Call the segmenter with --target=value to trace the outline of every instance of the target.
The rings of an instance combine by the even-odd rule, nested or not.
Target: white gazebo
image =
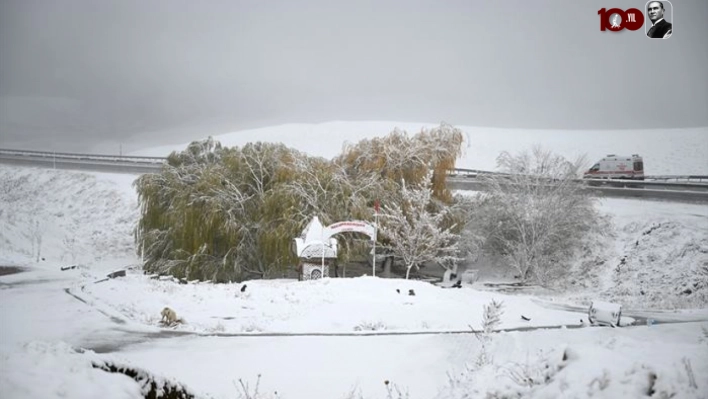
[[[305,228],[300,237],[294,239],[294,250],[299,259],[298,270],[300,280],[310,280],[329,276],[329,266],[337,260],[337,240],[332,237],[333,235],[346,232],[355,232],[362,233],[370,237],[375,246],[377,228],[375,224],[357,220],[337,222],[329,226],[324,227],[316,215]],[[375,269],[372,268],[372,276]]]
[[[324,226],[323,226],[316,215],[305,228],[300,237],[294,239],[295,245],[295,252],[299,259],[299,262],[297,267],[300,280],[307,280],[318,279],[324,277],[329,277],[329,266],[337,259],[337,240],[326,235]]]

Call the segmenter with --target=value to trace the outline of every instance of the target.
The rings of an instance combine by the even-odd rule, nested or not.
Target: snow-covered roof
[[[305,258],[322,257],[322,242],[325,238],[324,258],[337,258],[337,243],[336,239],[325,237],[325,229],[316,215],[305,227],[300,237],[294,239],[296,246],[296,255],[301,258]]]
[[[317,216],[314,216],[313,218],[304,229],[300,237],[306,242],[321,241],[324,233],[324,227]]]

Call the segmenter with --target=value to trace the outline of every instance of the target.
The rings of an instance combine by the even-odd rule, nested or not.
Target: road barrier
[[[135,174],[152,173],[158,172],[166,162],[166,157],[129,156],[92,154],[67,153],[21,150],[0,149],[0,163],[4,163],[25,166],[35,166],[48,168]],[[575,181],[584,183],[587,190],[599,196],[621,198],[636,198],[659,199],[673,201],[708,202],[708,175],[661,175],[659,176],[646,176],[644,180],[579,179]],[[509,174],[497,172],[472,169],[457,168],[450,172],[447,180],[449,189],[458,190],[482,191],[486,188],[479,176],[488,175],[504,176]]]

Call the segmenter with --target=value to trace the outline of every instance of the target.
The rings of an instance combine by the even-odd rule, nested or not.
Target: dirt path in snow
[[[0,266],[0,276],[3,276],[15,274],[25,271],[25,269],[19,267],[11,266]]]

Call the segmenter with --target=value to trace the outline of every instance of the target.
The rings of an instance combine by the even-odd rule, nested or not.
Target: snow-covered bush
[[[501,174],[487,174],[480,177],[486,188],[477,212],[476,229],[486,238],[485,245],[486,249],[505,258],[509,266],[515,270],[522,281],[534,278],[543,285],[565,273],[569,259],[582,244],[587,235],[600,230],[600,217],[594,206],[594,199],[577,180],[584,161],[581,157],[573,163],[537,146],[530,153],[526,151],[515,155],[504,152],[497,159]]]
[[[469,367],[454,376],[450,376],[448,385],[442,389],[436,399],[489,398],[547,398],[566,397],[581,398],[612,397],[693,398],[697,399],[705,397],[705,382],[695,375],[691,361],[686,356],[663,358],[655,362],[637,361],[635,354],[593,344],[569,346],[562,345],[531,351],[525,347],[525,360],[522,353],[507,353],[505,362],[496,360],[481,367]]]
[[[475,335],[481,344],[480,350],[474,365],[476,369],[492,363],[493,360],[490,351],[490,345],[492,342],[492,335],[501,323],[501,317],[503,313],[503,302],[498,302],[494,299],[488,304],[483,307],[482,324],[480,331],[473,328]]]
[[[375,322],[369,322],[365,321],[360,323],[354,327],[354,331],[377,331],[386,330],[386,325],[382,322],[379,321]]]
[[[269,393],[264,393],[260,391],[260,385],[261,375],[259,374],[256,381],[255,386],[251,390],[250,384],[246,381],[240,378],[237,383],[234,383],[237,389],[238,395],[238,399],[278,399],[279,397],[277,392]]]
[[[144,398],[166,399],[194,399],[196,396],[187,388],[182,384],[173,379],[166,379],[162,377],[154,375],[147,371],[128,365],[117,364],[112,361],[100,361],[94,360],[92,363],[93,367],[110,373],[116,373],[125,375],[133,379],[140,386],[141,392]]]

